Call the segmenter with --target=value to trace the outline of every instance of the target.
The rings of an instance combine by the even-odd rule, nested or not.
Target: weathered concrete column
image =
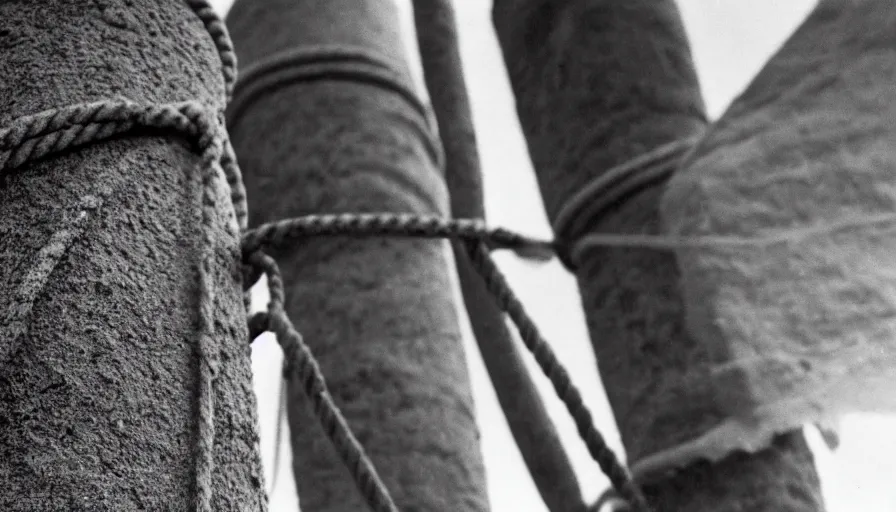
[[[201,245],[199,157],[190,140],[158,130],[140,129],[0,173],[0,346],[10,359],[0,362],[0,509],[7,511],[60,510],[195,510],[195,474],[197,451],[198,275]],[[0,11],[0,127],[15,119],[57,107],[124,97],[140,103],[165,103],[196,100],[213,107],[224,102],[221,62],[212,39],[195,13],[181,0],[150,2],[48,0],[41,2],[2,2]],[[240,292],[237,232],[228,226],[228,193],[221,187],[215,226],[216,264],[214,269],[216,338],[220,351],[220,366],[215,384],[214,511],[264,510],[264,499],[244,315]]]
[[[707,125],[704,108],[681,19],[673,0],[616,2],[609,0],[550,1],[544,0],[496,0],[493,15],[517,101],[517,107],[550,220],[556,223],[566,203],[590,183],[614,167],[666,145],[699,137]],[[677,443],[716,421],[714,398],[681,386],[679,396],[673,390],[689,376],[689,368],[706,360],[712,348],[700,344],[686,332],[675,254],[651,249],[594,248],[583,255],[575,269],[600,373],[630,460],[652,453],[657,447]],[[715,465],[698,463],[667,479],[651,482],[646,489],[649,501],[660,511],[759,510],[813,511],[821,508],[819,485],[809,450],[799,431],[779,437],[772,447],[752,456],[734,455]],[[631,190],[604,209],[587,211],[566,225],[574,228],[563,235],[573,239],[592,233],[660,233],[658,206],[664,180],[657,178]],[[672,166],[688,144],[665,159]]]
[[[412,89],[394,3],[381,0],[238,0],[227,17],[244,73],[227,119],[247,182],[252,222],[257,224],[312,213],[391,211],[445,216],[449,208],[443,177],[438,167],[439,149],[426,122],[425,112]],[[334,398],[383,478],[401,510],[487,511],[484,474],[456,308],[451,290],[444,242],[380,238],[307,239],[271,254],[280,261],[286,287],[286,309],[320,362]],[[296,484],[303,509],[318,511],[367,510],[297,385],[289,384],[288,407]]]

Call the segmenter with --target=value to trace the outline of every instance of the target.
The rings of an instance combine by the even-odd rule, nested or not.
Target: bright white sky
[[[484,168],[487,210],[491,223],[545,238],[551,235],[514,110],[514,105],[489,17],[490,2],[479,0],[455,0],[460,28],[461,46]],[[716,118],[795,28],[816,2],[812,0],[679,0],[710,114]],[[567,368],[612,446],[621,454],[621,446],[597,374],[574,279],[556,263],[536,267],[499,254],[499,264]],[[829,512],[891,512],[896,510],[896,436],[896,417],[855,416],[842,423],[841,447],[833,455],[825,448],[814,431],[808,431],[822,477]],[[546,512],[509,433],[464,317],[463,327],[485,457],[491,503],[494,511]],[[262,455],[268,482],[271,474],[279,371],[282,356],[273,338],[267,335],[255,342],[252,355],[259,406]],[[576,434],[573,424],[534,364],[529,364],[554,419],[589,500],[593,499],[608,485]],[[280,478],[270,503],[271,512],[295,512],[297,508],[286,435],[281,450]],[[410,0],[396,0],[402,9],[412,67],[420,75],[414,47]],[[222,16],[233,0],[211,0]],[[266,293],[257,289],[255,307],[262,307]]]

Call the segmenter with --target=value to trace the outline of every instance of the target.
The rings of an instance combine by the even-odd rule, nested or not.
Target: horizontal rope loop
[[[484,221],[477,219],[445,219],[434,216],[423,216],[400,213],[362,213],[358,214],[332,214],[310,215],[270,223],[248,231],[243,235],[242,248],[244,258],[264,246],[276,246],[300,238],[312,236],[337,236],[341,235],[364,236],[381,236],[385,235],[424,238],[445,238],[483,241],[493,249],[511,249],[523,258],[545,261],[553,257],[555,250],[552,242],[532,238],[501,228],[489,228]]]
[[[0,173],[17,168],[28,162],[47,157],[65,150],[105,140],[131,131],[136,128],[170,130],[189,138],[201,149],[207,148],[214,141],[223,147],[217,151],[218,162],[230,187],[234,211],[241,228],[246,224],[246,196],[237,162],[231,146],[218,119],[219,115],[197,101],[191,101],[161,105],[139,103],[126,99],[93,102],[48,110],[15,119],[8,127],[0,129]]]
[[[183,135],[195,138],[198,146],[207,147],[214,135],[214,118],[198,101],[167,105],[142,105],[127,100],[97,102],[44,111],[34,115],[18,118],[8,127],[0,130],[0,170],[11,170],[25,163],[89,142],[96,142],[139,126],[149,128],[172,129]]]

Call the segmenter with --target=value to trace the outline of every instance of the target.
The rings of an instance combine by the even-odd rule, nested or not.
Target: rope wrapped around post
[[[491,249],[511,249],[522,257],[542,261],[553,254],[554,243],[532,238],[503,229],[490,229],[481,220],[459,219],[446,219],[389,213],[367,213],[359,214],[312,215],[270,223],[248,231],[242,236],[243,261],[258,268],[258,253],[264,246],[279,246],[298,238],[313,236],[351,236],[360,237],[393,236],[428,238],[451,238],[465,244],[474,265],[497,303],[516,325],[523,342],[551,383],[572,417],[591,455],[619,493],[638,512],[650,511],[649,506],[629,474],[597,430],[590,413],[566,371],[540,333],[489,254]],[[312,357],[307,348],[291,347],[288,363],[297,373],[312,401],[324,428],[371,505],[378,504],[381,497],[373,500],[372,476],[364,474],[368,465],[360,461],[362,448],[350,440],[354,438],[341,431],[344,421],[322,383],[323,378],[318,367],[307,360]],[[282,309],[282,292],[271,292],[271,311],[254,315],[251,320],[253,338],[267,327],[276,332],[281,346],[291,327]],[[279,273],[269,273],[277,266],[272,260],[264,260],[264,273],[279,280]],[[287,343],[303,346],[300,336]]]
[[[386,213],[366,214],[315,215],[271,223],[243,233],[241,245],[244,262],[252,268],[246,276],[268,275],[272,303],[267,314],[253,316],[249,322],[253,336],[268,328],[276,333],[287,360],[287,373],[299,377],[323,425],[367,501],[378,511],[397,511],[391,497],[327,391],[324,378],[311,353],[283,311],[283,295],[276,263],[259,250],[305,236],[394,236],[455,239],[467,242],[472,260],[499,304],[519,328],[521,337],[571,413],[590,453],[622,495],[641,510],[649,510],[637,487],[599,433],[579,393],[488,254],[491,249],[512,249],[522,257],[543,261],[553,255],[554,242],[533,239],[504,229],[490,229],[480,220],[446,220],[430,217]],[[74,147],[120,135],[140,126],[168,130],[193,139],[200,153],[203,190],[204,253],[200,266],[200,379],[199,456],[197,460],[197,509],[211,511],[214,431],[212,389],[217,363],[214,336],[212,288],[209,279],[213,250],[211,235],[214,226],[215,188],[220,170],[231,179],[238,179],[236,160],[224,158],[224,139],[215,113],[194,102],[171,105],[141,105],[128,101],[105,101],[43,112],[16,120],[11,127],[0,130],[0,173]],[[250,277],[245,288],[255,282]]]
[[[480,220],[457,219],[453,220],[391,213],[315,215],[271,223],[246,232],[247,215],[245,187],[223,121],[223,107],[213,108],[194,101],[163,105],[141,104],[127,99],[109,100],[57,108],[16,119],[9,127],[0,128],[0,175],[34,161],[70,149],[124,135],[138,128],[157,129],[189,138],[200,156],[202,232],[202,255],[199,264],[199,406],[195,506],[201,512],[212,511],[214,459],[214,382],[219,363],[214,329],[214,298],[211,277],[214,261],[214,234],[216,218],[216,188],[222,174],[229,186],[236,225],[243,232],[241,244],[246,289],[262,274],[267,275],[271,298],[267,313],[257,314],[248,319],[251,340],[266,329],[274,332],[284,352],[287,377],[298,377],[323,426],[368,504],[377,512],[397,512],[397,508],[371,462],[329,394],[320,367],[283,310],[283,288],[277,263],[261,249],[308,236],[393,236],[454,239],[465,243],[470,256],[496,301],[518,327],[523,340],[569,410],[591,454],[619,492],[637,511],[649,511],[643,496],[598,431],[576,388],[488,254],[491,249],[512,249],[521,257],[542,261],[552,258],[557,249],[554,242],[533,239],[504,229],[490,229]],[[205,26],[214,41],[222,62],[225,100],[229,100],[236,77],[236,59],[225,27],[206,0],[186,0]]]

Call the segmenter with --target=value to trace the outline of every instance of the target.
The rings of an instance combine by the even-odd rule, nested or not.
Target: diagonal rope
[[[468,249],[472,260],[494,298],[515,324],[525,345],[553,386],[557,395],[565,405],[590,453],[614,487],[638,511],[649,511],[650,507],[630,476],[594,425],[593,419],[579,392],[566,371],[525,310],[521,302],[513,292],[505,278],[489,255],[487,248],[480,243],[470,243]]]
[[[284,309],[284,297],[283,284],[279,269],[273,258],[257,250],[247,257],[247,263],[261,270],[267,278],[270,296],[267,316],[269,329],[274,332],[284,354],[284,378],[296,378],[309,399],[323,429],[345,465],[352,475],[361,494],[374,512],[399,512],[397,508],[360,443],[355,437],[328,390],[321,369],[300,334],[295,330]]]
[[[559,436],[503,317],[503,312],[496,306],[469,261],[464,244],[451,244],[465,307],[476,342],[505,418],[527,469],[542,499],[550,512],[584,512],[586,506],[582,499],[579,483]],[[451,216],[455,218],[485,218],[483,178],[472,111],[465,81],[456,16],[452,0],[412,0],[416,36],[425,83],[431,102],[444,152],[444,175],[449,195]]]
[[[517,326],[523,343],[532,354],[574,420],[578,430],[591,455],[619,492],[639,512],[650,511],[649,506],[627,471],[609,447],[597,429],[580,393],[548,344],[541,336],[537,328],[489,255],[491,249],[511,249],[524,258],[543,260],[549,253],[553,244],[501,229],[489,229],[482,220],[458,219],[446,220],[432,217],[387,213],[377,214],[360,214],[310,215],[266,224],[245,233],[242,240],[244,262],[263,268],[269,280],[276,265],[271,258],[260,265],[256,255],[265,247],[278,247],[301,238],[319,236],[353,236],[357,237],[390,236],[425,238],[449,238],[465,242],[471,260],[496,302]],[[315,408],[324,427],[363,492],[372,492],[369,476],[362,476],[364,467],[359,461],[360,445],[354,446],[336,426],[343,427],[335,418],[341,418],[335,405],[326,397],[316,397]],[[282,286],[278,280],[276,297],[272,291],[272,307],[266,317],[272,331],[280,328],[283,336],[291,336],[292,327],[282,310]],[[293,347],[286,359],[289,365],[303,364],[300,377],[303,382],[319,377],[312,375],[320,370],[316,365],[295,362],[311,356]],[[257,314],[252,319],[257,333],[263,328],[265,317]],[[322,391],[306,388],[306,393],[317,392],[323,395]],[[273,277],[280,280],[277,272]]]

